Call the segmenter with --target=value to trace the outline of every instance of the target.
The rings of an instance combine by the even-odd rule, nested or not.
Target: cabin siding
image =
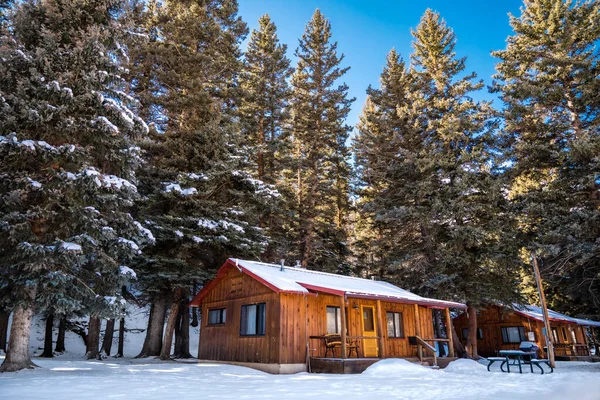
[[[501,327],[524,327],[526,337],[529,332],[534,332],[535,337],[534,341],[542,351],[540,355],[545,354],[543,350],[546,345],[543,333],[544,324],[540,321],[515,313],[510,310],[496,306],[492,306],[479,311],[478,320],[478,328],[482,328],[483,339],[478,340],[478,354],[485,357],[496,356],[499,350],[515,350],[519,348],[520,343],[503,343],[501,332]],[[572,324],[560,323],[555,321],[551,321],[551,328],[556,328],[558,332],[558,341],[554,343],[557,355],[560,355],[559,347],[570,347],[575,344],[587,344],[583,327]],[[462,344],[466,344],[466,337],[463,336],[463,329],[468,328],[468,319],[465,312],[454,319],[453,323]],[[576,335],[576,342],[573,341],[569,328],[573,329]],[[566,335],[566,340],[562,330],[565,329]]]
[[[262,363],[277,363],[279,359],[279,345],[280,307],[278,294],[274,292],[259,282],[235,269],[231,269],[227,273],[226,277],[216,284],[203,301],[201,311],[202,322],[201,329],[199,351],[198,355],[199,359]],[[240,327],[241,309],[242,305],[262,303],[266,303],[266,309],[265,336],[240,336]],[[208,309],[226,308],[226,323],[222,325],[208,325]]]

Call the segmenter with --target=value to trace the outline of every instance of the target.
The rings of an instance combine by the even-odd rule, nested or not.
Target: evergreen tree
[[[505,103],[504,116],[506,123],[503,139],[511,183],[510,196],[520,222],[520,241],[525,244],[524,253],[529,262],[530,252],[536,252],[543,261],[543,273],[555,283],[555,290],[559,290],[562,309],[589,314],[600,314],[599,244],[600,230],[599,162],[600,142],[600,60],[597,47],[600,36],[600,3],[592,1],[588,2],[553,0],[526,0],[519,17],[511,16],[510,22],[515,34],[508,38],[506,49],[492,53],[502,61],[498,65],[494,89]],[[570,310],[573,304],[581,304],[580,309]]]
[[[240,76],[240,85],[243,92],[243,100],[240,107],[242,127],[242,149],[248,159],[247,169],[253,177],[268,184],[274,185],[284,195],[280,202],[273,205],[261,219],[261,224],[271,238],[269,247],[263,255],[264,258],[274,261],[285,257],[289,251],[288,239],[290,220],[286,205],[293,201],[293,194],[286,190],[283,180],[284,171],[290,167],[289,152],[291,148],[288,131],[290,118],[288,106],[291,93],[288,80],[291,75],[290,61],[286,56],[287,46],[279,43],[275,25],[267,14],[259,18],[259,28],[251,33],[242,74]]]
[[[348,99],[348,85],[337,83],[350,68],[340,68],[343,56],[337,56],[337,43],[331,41],[331,24],[317,9],[307,26],[296,51],[298,64],[292,78],[293,93],[292,98],[292,116],[294,180],[289,182],[296,195],[295,212],[299,249],[297,254],[303,267],[318,268],[333,271],[347,271],[348,267],[345,260],[348,254],[347,241],[347,217],[349,210],[349,182],[351,171],[349,160],[349,151],[346,144],[351,127],[344,123],[354,99]]]
[[[140,356],[160,355],[164,359],[169,357],[180,302],[188,297],[194,282],[205,283],[229,255],[255,257],[263,251],[267,239],[258,225],[258,217],[271,200],[279,195],[273,187],[251,176],[244,168],[244,155],[240,149],[240,126],[237,109],[241,91],[237,82],[242,67],[240,45],[247,32],[246,24],[237,16],[237,2],[226,0],[199,2],[172,0],[159,5],[152,2],[141,18],[148,30],[148,39],[143,45],[131,47],[132,90],[139,99],[152,124],[151,140],[141,144],[146,153],[146,164],[139,174],[140,190],[144,197],[138,205],[138,217],[147,222],[156,239],[155,245],[147,250],[136,267],[142,273],[139,282],[140,288],[152,301],[151,317],[146,342]],[[162,340],[166,303],[171,303],[171,314]]]
[[[357,150],[363,181],[376,181],[375,191],[367,193],[363,210],[373,222],[373,228],[383,239],[380,256],[385,263],[382,274],[421,294],[448,297],[467,302],[471,325],[467,346],[471,356],[476,357],[476,308],[489,302],[514,300],[518,286],[513,271],[517,256],[509,238],[511,222],[501,190],[501,182],[493,169],[493,113],[489,103],[473,101],[469,95],[483,86],[475,81],[475,74],[464,75],[465,59],[455,56],[455,35],[437,13],[427,10],[413,34],[414,39],[411,69],[407,72],[395,53],[390,54],[379,91],[371,91],[371,105],[363,114]],[[379,161],[372,153],[371,142],[385,159]]]
[[[29,330],[34,306],[60,314],[83,310],[94,317],[118,314],[121,302],[120,287],[135,273],[125,265],[139,249],[139,245],[152,239],[148,232],[126,212],[137,192],[132,171],[136,163],[136,149],[131,146],[131,140],[147,131],[146,125],[127,108],[130,100],[123,92],[117,40],[123,28],[114,20],[121,7],[118,1],[45,0],[20,2],[11,18],[10,35],[3,36],[0,51],[0,187],[0,288],[6,302],[14,310],[8,353],[0,371],[13,371],[33,366],[29,356]]]

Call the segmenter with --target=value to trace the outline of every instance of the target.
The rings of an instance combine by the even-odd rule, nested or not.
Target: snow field
[[[59,359],[35,359],[42,369],[0,375],[0,398],[25,400],[34,399],[143,399],[152,400],[175,399],[180,400],[204,398],[213,399],[342,399],[346,400],[399,399],[439,400],[452,399],[559,399],[595,400],[600,398],[600,364],[576,362],[560,362],[554,374],[508,374],[497,371],[488,372],[484,366],[469,360],[458,360],[442,370],[434,370],[397,359],[381,360],[359,375],[334,375],[301,373],[293,375],[272,375],[242,367],[212,363],[178,362],[163,363],[153,359],[138,360],[128,359],[97,361],[66,361]]]

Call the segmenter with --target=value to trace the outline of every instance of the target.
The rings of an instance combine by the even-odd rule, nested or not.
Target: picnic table
[[[531,352],[526,352],[519,350],[500,350],[499,354],[505,357],[489,357],[488,359],[489,363],[487,368],[489,372],[491,366],[494,362],[501,361],[500,370],[504,372],[510,373],[510,365],[518,365],[519,369],[519,373],[522,373],[522,365],[529,365],[532,373],[534,373],[533,366],[534,364],[541,370],[541,374],[544,374],[544,370],[540,364],[546,364],[550,369],[550,374],[554,370],[547,359],[539,359],[533,358]],[[506,365],[507,369],[506,371],[504,369],[504,365]],[[527,359],[526,355],[532,358]]]

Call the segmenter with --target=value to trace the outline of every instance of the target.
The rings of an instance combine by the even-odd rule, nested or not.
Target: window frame
[[[477,327],[477,340],[483,340],[483,332],[482,328]],[[465,341],[468,340],[468,328],[462,328],[462,334],[463,338]]]
[[[518,344],[524,341],[528,341],[528,339],[525,333],[525,327],[521,326],[504,326],[499,328],[501,328],[501,335],[503,343],[504,344]],[[512,329],[510,328],[514,328],[518,329],[519,338],[519,342],[514,342],[506,340],[504,339],[509,339],[508,329]],[[505,335],[505,331],[506,329],[506,333]]]
[[[241,305],[240,312],[240,326],[239,333],[240,337],[260,337],[266,335],[266,302],[257,303],[245,304]],[[247,333],[248,322],[248,311],[246,311],[252,307],[256,307],[254,326],[255,333]]]
[[[387,337],[394,339],[406,339],[404,328],[403,313],[398,311],[390,311],[386,310],[386,317]],[[389,317],[392,316],[394,335],[390,337],[389,330],[390,327],[389,323],[390,321]],[[396,315],[399,315],[398,319],[399,323],[399,328],[396,324]]]
[[[216,308],[208,309],[207,316],[207,326],[222,326],[226,324],[227,320],[227,308],[225,307],[219,307],[221,308]],[[219,322],[213,323],[211,323],[211,313],[213,313],[214,312],[219,312],[219,319],[218,317]]]
[[[341,307],[337,306],[326,305],[325,309],[326,315],[326,333],[329,334],[341,334]],[[330,317],[329,309],[333,310],[334,320],[334,326],[335,330],[331,332],[329,330],[329,321]]]

